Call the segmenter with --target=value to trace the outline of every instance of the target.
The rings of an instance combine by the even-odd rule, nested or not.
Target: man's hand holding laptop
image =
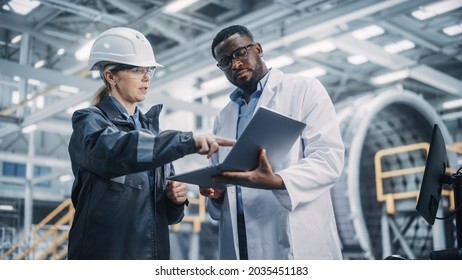
[[[266,150],[261,148],[259,155],[259,163],[256,169],[248,171],[225,171],[219,176],[214,176],[211,181],[253,188],[268,189],[281,189],[285,188],[284,183],[281,177],[274,173],[266,155]],[[204,196],[218,200],[222,199],[225,188],[213,188],[205,186],[200,186],[200,193]]]

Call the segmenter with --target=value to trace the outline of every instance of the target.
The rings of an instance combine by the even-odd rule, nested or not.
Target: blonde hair
[[[97,104],[105,97],[110,95],[111,93],[111,89],[110,85],[106,80],[104,74],[105,71],[110,71],[113,67],[114,69],[115,64],[106,64],[100,71],[100,76],[104,83],[95,93],[92,101],[92,105],[96,105]]]
[[[92,100],[92,105],[96,105],[97,104],[105,97],[110,95],[110,89],[108,85],[106,84],[104,85],[103,85],[96,91],[94,96]]]

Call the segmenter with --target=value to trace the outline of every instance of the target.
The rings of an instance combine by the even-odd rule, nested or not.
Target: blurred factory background
[[[87,107],[101,80],[87,71],[86,62],[91,44],[98,34],[111,27],[128,26],[142,31],[152,43],[158,61],[166,67],[156,71],[148,97],[140,106],[144,110],[157,103],[165,104],[160,127],[204,133],[210,133],[213,117],[226,102],[232,88],[215,64],[210,51],[211,42],[216,32],[229,25],[240,24],[248,27],[263,47],[267,64],[287,72],[317,77],[327,89],[336,107],[346,148],[345,168],[341,179],[332,192],[345,259],[382,259],[389,255],[399,254],[411,259],[428,258],[429,251],[454,247],[456,233],[453,219],[439,220],[431,227],[416,213],[415,204],[420,187],[433,124],[439,124],[445,138],[452,167],[457,169],[462,163],[462,0],[433,1],[429,0],[327,0],[178,0],[42,0],[38,1],[0,0],[0,259],[66,259],[67,235],[73,212],[69,199],[73,178],[67,149],[71,131],[70,116],[78,108]],[[188,186],[191,205],[183,222],[171,228],[172,258],[177,259],[217,259],[217,225],[207,214],[196,186]],[[190,155],[174,163],[178,172],[189,170],[208,164],[204,157]],[[445,189],[438,216],[443,216],[454,210],[454,198],[451,189]]]

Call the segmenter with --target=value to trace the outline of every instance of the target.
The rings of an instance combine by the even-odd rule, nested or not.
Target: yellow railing
[[[424,142],[420,143],[403,146],[380,150],[376,154],[374,159],[375,165],[377,201],[386,203],[386,212],[389,214],[395,214],[396,211],[395,206],[395,201],[400,200],[413,198],[418,200],[419,190],[414,191],[390,193],[385,193],[383,187],[383,180],[395,177],[418,173],[422,173],[422,177],[425,170],[425,166],[420,166],[388,171],[382,171],[382,158],[388,156],[420,150],[424,150],[428,156],[429,143]],[[442,190],[442,195],[449,197],[450,205],[449,209],[454,209],[454,195],[452,190]],[[457,143],[453,146],[448,146],[446,147],[448,151],[452,151],[459,154],[462,154],[462,143]],[[448,168],[445,172],[450,173],[456,172],[454,170]]]
[[[48,215],[27,234],[7,251],[4,255],[0,256],[0,259],[7,259],[10,255],[15,259],[25,259],[29,254],[33,254],[38,247],[49,240],[52,240],[51,245],[41,249],[40,255],[33,259],[44,259],[48,258],[55,259],[63,259],[67,254],[67,246],[63,246],[67,240],[69,229],[70,229],[74,213],[74,209],[71,202],[71,199],[67,199],[62,203]],[[47,230],[43,232],[45,226],[47,225],[60,214],[63,214],[61,218]],[[65,226],[65,230],[60,230],[61,226]],[[18,255],[16,256],[12,255],[18,250]]]
[[[201,195],[200,194],[198,198],[188,198],[189,202],[189,207],[187,208],[192,208],[191,206],[196,204],[198,208],[197,213],[194,214],[190,213],[187,215],[185,215],[181,223],[176,224],[171,227],[171,231],[176,232],[180,230],[180,224],[183,223],[188,222],[192,223],[192,232],[197,233],[201,231],[201,225],[205,218],[205,197]]]

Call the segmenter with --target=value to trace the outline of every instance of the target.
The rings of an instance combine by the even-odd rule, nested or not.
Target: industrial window
[[[34,172],[33,174],[34,178],[35,178],[51,174],[51,169],[50,167],[38,166],[34,166]],[[41,181],[34,184],[34,186],[43,187],[50,187],[51,185],[51,181],[49,180],[43,181]]]
[[[25,178],[26,176],[26,164],[6,162],[3,162],[3,176],[9,176],[14,177]],[[51,174],[51,169],[50,167],[40,166],[34,166],[33,175],[34,179],[35,178]],[[50,187],[51,185],[51,181],[49,180],[44,180],[42,181],[40,180],[34,184],[35,186],[44,187]]]
[[[5,176],[20,177],[24,178],[26,173],[26,165],[24,164],[16,163],[4,162],[3,165],[3,175]]]

